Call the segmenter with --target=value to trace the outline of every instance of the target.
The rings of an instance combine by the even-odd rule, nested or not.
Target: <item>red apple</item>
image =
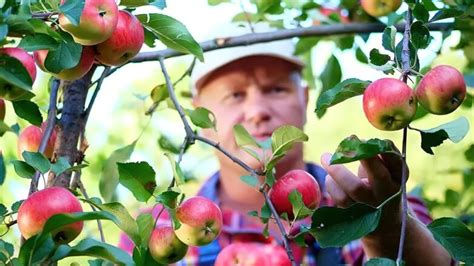
[[[34,82],[36,78],[36,74],[37,74],[35,62],[32,56],[25,51],[24,49],[20,48],[14,48],[11,47],[7,48],[1,48],[0,50],[0,54],[5,54],[15,58],[19,60],[23,65],[30,75],[32,82]]]
[[[136,55],[140,50],[144,42],[144,30],[142,25],[136,17],[127,11],[119,10],[117,26],[109,39],[95,46],[96,54],[96,59],[105,65],[116,66],[124,64]]]
[[[6,55],[14,58],[21,62],[21,63],[29,74],[29,75],[33,84],[36,78],[36,66],[33,57],[21,48],[8,47],[10,48],[0,48],[0,55]],[[25,90],[14,85],[0,78],[0,97],[9,100],[20,100],[26,97],[28,98]],[[5,62],[0,62],[0,64],[5,64]]]
[[[363,95],[363,109],[366,117],[373,126],[381,130],[393,131],[401,129],[407,126],[412,120],[416,112],[417,104],[414,91],[403,82],[397,79],[391,78],[382,78],[370,84],[366,89]]]
[[[181,225],[175,232],[178,238],[187,245],[198,246],[207,245],[217,238],[221,230],[223,222],[222,214],[220,208],[213,202],[205,197],[195,196],[184,201],[176,210],[176,215],[181,224]]]
[[[290,260],[286,251],[282,246],[270,244],[262,244],[260,247],[265,257],[269,258],[270,262],[269,266],[270,265],[275,266],[290,266],[292,265]]]
[[[85,0],[85,4],[78,25],[73,25],[71,21],[63,14],[59,14],[59,24],[63,29],[71,34],[76,42],[83,45],[94,45],[102,42],[108,39],[112,34],[117,24],[118,16],[118,6],[114,0]]]
[[[320,189],[318,183],[312,175],[305,171],[296,169],[288,172],[278,179],[272,187],[269,193],[270,199],[276,210],[279,215],[287,213],[289,219],[294,220],[293,208],[289,198],[290,193],[296,189],[301,194],[304,205],[308,208],[312,210],[316,209],[319,205],[321,197]],[[305,217],[300,214],[295,218],[300,219]]]
[[[422,79],[415,90],[416,97],[418,101],[425,109],[431,113],[441,115],[450,113],[457,109],[464,99],[466,94],[466,86],[463,75],[455,68],[447,65],[439,65],[430,70]]]
[[[181,241],[181,240],[177,238],[175,232],[171,226],[162,226],[153,230],[149,240],[149,250],[151,255],[157,262],[165,264],[175,263],[183,258],[187,252],[188,246]]]
[[[234,243],[227,246],[219,252],[214,265],[217,266],[267,266],[273,265],[270,262],[270,258],[268,254],[264,253],[259,244],[255,243]]]
[[[47,55],[49,51],[47,50],[38,50],[34,52],[34,56],[37,64],[42,70],[49,73],[57,78],[70,81],[78,79],[85,75],[91,68],[94,62],[94,51],[93,47],[84,46],[82,50],[81,58],[79,62],[75,67],[63,70],[58,73],[52,73],[47,70],[44,65]]]
[[[46,128],[46,124],[44,121],[41,128],[34,125],[31,125],[27,127],[20,133],[17,144],[17,150],[19,158],[22,158],[22,154],[24,151],[37,152],[40,144],[43,133]],[[51,158],[54,151],[54,147],[56,139],[56,133],[54,129],[47,144],[44,154],[47,158]]]
[[[2,99],[0,99],[0,120],[2,120],[3,121],[5,117],[6,110],[5,101]]]
[[[387,15],[392,12],[396,11],[401,5],[402,1],[400,0],[361,0],[361,5],[364,11],[370,15],[375,17],[379,17]]]
[[[17,221],[19,229],[23,237],[28,238],[41,232],[47,220],[52,216],[56,214],[81,212],[83,211],[79,200],[67,189],[60,187],[50,187],[31,194],[21,205],[18,211]],[[83,221],[77,222],[60,227],[52,231],[52,237],[57,244],[63,244],[68,243],[78,236],[81,232],[83,227]]]

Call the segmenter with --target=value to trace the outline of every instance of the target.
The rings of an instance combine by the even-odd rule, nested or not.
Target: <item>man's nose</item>
[[[271,102],[268,101],[262,91],[258,90],[248,94],[246,101],[246,105],[245,103],[244,109],[246,120],[256,124],[270,120],[271,116]]]

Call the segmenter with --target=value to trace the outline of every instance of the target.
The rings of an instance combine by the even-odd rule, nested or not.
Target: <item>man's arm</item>
[[[381,204],[384,200],[398,192],[400,188],[401,171],[403,162],[400,157],[392,154],[384,154],[361,161],[358,175],[355,175],[343,165],[329,165],[331,154],[324,154],[321,159],[322,165],[328,173],[326,180],[326,188],[336,205],[346,207],[356,202],[360,202],[375,206]],[[415,217],[408,216],[403,260],[409,265],[450,265],[451,259],[448,253],[433,237],[425,225],[418,221]],[[365,253],[369,258],[376,257],[387,257],[395,260],[397,255],[401,224],[401,202],[399,197],[385,206],[379,225],[376,231],[363,238],[362,241]]]

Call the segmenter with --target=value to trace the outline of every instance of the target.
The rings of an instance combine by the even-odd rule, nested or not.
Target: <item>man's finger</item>
[[[327,175],[325,184],[326,186],[326,190],[329,194],[331,198],[337,206],[342,207],[347,207],[354,203],[354,202],[336,183],[330,175]]]
[[[385,165],[383,160],[379,156],[376,156],[366,159],[360,161],[361,165],[365,168],[367,175],[368,180],[372,187],[376,197],[379,198],[381,197],[384,198],[391,195],[398,190],[398,184],[392,180],[391,174]]]
[[[349,169],[342,165],[330,165],[329,162],[332,155],[328,153],[326,153],[321,156],[321,163],[322,165],[335,182],[346,193],[352,198],[357,201],[366,202],[370,199],[371,192],[366,183],[362,182],[360,178],[352,173]]]

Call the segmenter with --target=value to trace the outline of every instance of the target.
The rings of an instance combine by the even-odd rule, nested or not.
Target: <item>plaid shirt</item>
[[[276,244],[281,244],[278,239],[279,232],[270,232],[270,236],[266,238],[262,235],[263,227],[261,223],[250,222],[246,219],[247,215],[230,209],[223,209],[223,226],[222,231],[217,239],[208,245],[200,247],[190,247],[185,257],[175,265],[213,265],[218,253],[224,247],[233,242],[258,242]],[[290,243],[297,262],[302,265],[338,265],[342,264],[357,265],[362,265],[366,260],[360,239],[355,240],[340,248],[321,248],[315,240],[306,248]],[[306,170],[314,176],[321,188],[323,196],[320,206],[329,206],[333,205],[325,190],[325,180],[326,172],[320,167],[313,164],[306,164]],[[219,173],[214,173],[203,185],[198,195],[206,197],[219,204],[218,192],[219,186]],[[421,200],[415,197],[409,196],[408,199],[411,210],[421,222],[426,224],[431,222],[431,218],[426,207]],[[126,235],[122,235],[119,246],[131,252],[133,248],[133,245]],[[170,224],[169,215],[164,211],[159,220],[158,224]],[[310,224],[310,218],[298,221],[299,224]],[[161,207],[155,207],[152,215],[156,216]],[[296,224],[293,228],[300,228]]]

